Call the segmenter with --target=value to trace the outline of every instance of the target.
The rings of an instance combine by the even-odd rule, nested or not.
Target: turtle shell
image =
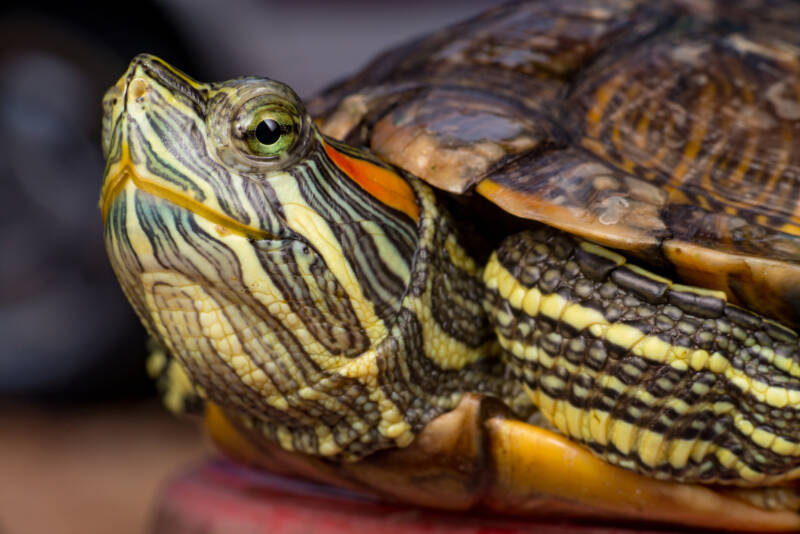
[[[309,105],[328,135],[368,147],[384,159],[451,193],[480,195],[518,217],[535,220],[621,250],[674,273],[688,283],[727,292],[727,298],[794,327],[800,326],[800,105],[800,10],[789,2],[731,3],[695,2],[656,3],[625,0],[546,0],[524,4],[509,4],[381,55],[352,78],[333,87]]]

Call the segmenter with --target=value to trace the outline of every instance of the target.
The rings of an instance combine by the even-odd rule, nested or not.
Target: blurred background
[[[144,369],[145,335],[118,287],[106,259],[97,202],[103,167],[99,143],[101,95],[123,72],[129,59],[139,52],[153,52],[201,80],[218,80],[249,74],[265,75],[291,84],[300,95],[307,97],[356,69],[382,49],[496,5],[496,0],[443,0],[421,3],[357,0],[232,1],[156,0],[80,9],[72,2],[6,1],[0,11],[0,474],[0,534],[43,532],[142,532],[147,527],[151,505],[164,478],[207,453],[200,430],[189,422],[172,420],[160,407]]]

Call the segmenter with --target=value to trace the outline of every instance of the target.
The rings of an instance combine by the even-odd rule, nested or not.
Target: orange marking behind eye
[[[409,185],[402,177],[388,169],[379,166],[368,161],[351,157],[341,152],[326,142],[322,142],[324,149],[330,160],[363,189],[382,203],[404,213],[417,222],[419,221],[419,209],[415,194]]]

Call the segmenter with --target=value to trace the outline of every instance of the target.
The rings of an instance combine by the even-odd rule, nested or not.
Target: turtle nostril
[[[145,95],[148,89],[148,85],[147,81],[141,78],[134,78],[129,85],[129,93],[133,99],[134,99],[139,103]]]

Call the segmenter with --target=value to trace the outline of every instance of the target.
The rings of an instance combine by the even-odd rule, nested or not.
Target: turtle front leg
[[[773,484],[796,478],[800,472],[800,350],[796,333],[774,322],[727,303],[723,293],[679,285],[627,263],[621,255],[550,229],[515,235],[505,241],[490,260],[483,275],[488,288],[486,305],[503,349],[505,359],[545,417],[563,434],[582,444],[608,462],[663,480],[755,486]]]
[[[382,450],[355,463],[330,461],[316,456],[291,453],[272,443],[254,440],[227,419],[223,412],[212,404],[208,407],[206,419],[210,434],[219,447],[232,457],[250,465],[289,476],[296,476],[408,503],[460,511],[482,509],[506,514],[660,522],[719,529],[761,531],[784,531],[800,529],[800,516],[790,511],[767,511],[758,504],[705,487],[656,480],[609,464],[563,436],[518,420],[498,400],[467,393],[455,409],[431,420],[408,447]]]

